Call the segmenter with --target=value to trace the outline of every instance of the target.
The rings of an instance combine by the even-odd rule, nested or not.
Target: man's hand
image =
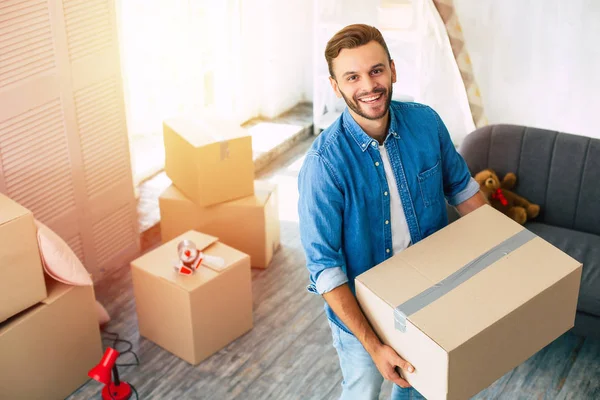
[[[403,359],[389,346],[383,344],[375,350],[371,355],[373,360],[384,379],[388,380],[403,388],[407,388],[411,386],[407,381],[403,379],[396,368],[397,367],[405,373],[410,373],[414,372],[414,368],[408,362]]]
[[[410,373],[414,372],[414,368],[397,354],[391,347],[383,344],[374,332],[359,306],[356,299],[350,290],[347,284],[344,284],[323,295],[325,299],[334,311],[354,334],[361,343],[365,349],[371,356],[377,368],[384,378],[404,388],[410,387],[410,383],[403,379],[396,369],[397,366],[405,373]]]

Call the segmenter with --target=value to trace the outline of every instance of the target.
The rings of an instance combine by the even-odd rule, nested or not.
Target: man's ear
[[[396,83],[396,73],[395,64],[393,60],[390,60],[390,67],[392,75],[392,83]]]
[[[330,76],[329,79],[331,85],[335,93],[338,98],[342,98],[342,95],[337,82],[334,78]]]

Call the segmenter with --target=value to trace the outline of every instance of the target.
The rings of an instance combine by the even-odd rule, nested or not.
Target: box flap
[[[176,240],[175,249],[178,242],[182,240],[187,239],[192,240],[195,244],[197,249],[201,251],[205,250],[207,248],[211,245],[215,243],[219,240],[217,237],[198,232],[194,231],[188,231],[180,236],[180,237],[173,240]]]
[[[245,137],[251,136],[240,126],[230,121],[223,119],[219,119],[213,116],[204,114],[199,116],[196,115],[192,116],[184,115],[165,120],[164,125],[182,137],[194,147],[200,147],[219,142]]]
[[[256,180],[254,183],[254,195],[249,196],[223,203],[220,203],[213,206],[203,207],[207,210],[224,206],[231,207],[229,206],[252,207],[262,207],[268,202],[270,197],[277,189],[277,185],[269,182]],[[170,185],[159,196],[161,199],[192,202],[192,200],[187,197],[174,185]]]
[[[397,256],[416,268],[433,282],[440,282],[476,258],[495,246],[524,229],[521,225],[515,222],[490,206],[486,205],[470,213],[402,252]]]
[[[11,221],[22,216],[32,213],[28,209],[22,206],[18,203],[6,196],[0,193],[0,225]]]
[[[358,276],[356,280],[360,282],[385,302],[393,308],[417,295],[431,286],[434,283],[415,268],[398,257],[395,256]]]

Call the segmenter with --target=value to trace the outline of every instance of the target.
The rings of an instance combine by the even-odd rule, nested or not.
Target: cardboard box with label
[[[24,310],[45,298],[47,294],[44,280],[44,276],[39,252],[36,228],[33,215],[29,210],[4,195],[0,193],[0,322]]]
[[[254,195],[208,207],[200,207],[195,204],[173,185],[167,188],[159,197],[159,202],[161,217],[161,233],[163,242],[167,242],[184,232],[192,229],[219,237],[219,241],[243,252],[250,255],[252,267],[261,268],[267,268],[280,243],[280,239],[277,186],[266,182],[255,181]]]
[[[406,375],[406,380],[428,399],[465,399],[475,395],[573,327],[582,270],[580,263],[499,212],[487,205],[478,209],[357,277],[356,292],[359,303],[380,338],[415,367],[416,373]]]
[[[102,346],[95,305],[93,286],[71,286],[60,283],[49,278],[47,282],[48,297],[38,304],[0,324],[0,399],[63,399],[89,380],[87,372],[100,361],[102,356]]]
[[[166,120],[163,125],[165,152],[165,172],[175,186],[199,206],[207,206],[252,195],[253,193],[254,167],[252,149],[252,138],[239,125],[204,114],[196,117],[182,117]]]
[[[248,255],[221,243],[215,237],[194,231],[188,231],[131,262],[132,276],[140,334],[194,366],[253,328],[251,276],[250,259]],[[174,262],[178,260],[178,244],[185,239],[192,241],[197,249],[209,256],[220,258],[224,263],[217,269],[210,268],[202,264],[192,275],[182,275],[173,268]]]

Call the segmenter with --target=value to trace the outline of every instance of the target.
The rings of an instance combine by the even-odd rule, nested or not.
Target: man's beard
[[[362,117],[369,120],[377,120],[385,116],[390,107],[392,96],[393,88],[390,84],[389,90],[389,94],[387,89],[382,87],[374,89],[371,93],[363,93],[354,95],[351,101],[347,98],[341,90],[340,91],[341,94],[349,108],[357,114]],[[367,97],[370,95],[376,95],[381,94],[386,97],[385,104],[382,111],[378,114],[374,115],[369,115],[361,109],[361,104],[358,98],[363,97]]]

